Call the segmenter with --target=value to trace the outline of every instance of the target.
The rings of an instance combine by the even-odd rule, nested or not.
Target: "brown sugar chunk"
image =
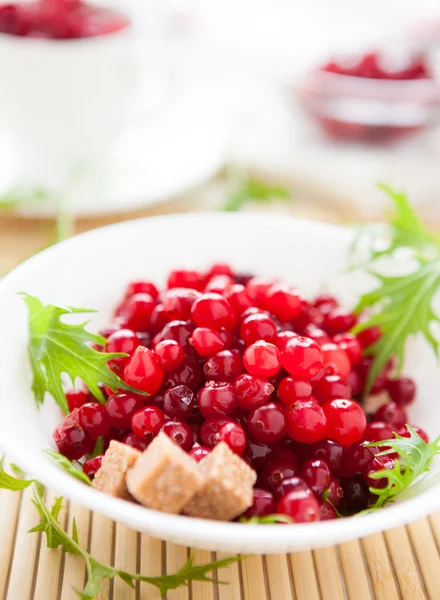
[[[111,440],[109,447],[105,453],[100,467],[92,481],[92,487],[104,492],[112,496],[130,500],[132,499],[127,489],[126,482],[126,476],[127,472],[141,456],[141,452],[132,447],[117,441]]]
[[[187,515],[200,518],[227,521],[234,519],[253,504],[253,486],[256,480],[256,473],[239,456],[232,452],[226,443],[221,442],[197,465],[203,479],[203,485],[186,506],[183,512]]]
[[[196,461],[185,452],[166,435],[162,432],[155,438],[141,456],[132,469],[128,471],[126,479],[128,489],[132,496],[144,506],[164,512],[178,514],[201,486],[202,480],[198,470]]]

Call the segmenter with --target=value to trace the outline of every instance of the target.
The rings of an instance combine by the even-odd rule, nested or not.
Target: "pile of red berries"
[[[246,512],[246,516],[262,516],[273,513],[284,513],[298,522],[334,519],[337,510],[350,514],[366,508],[371,498],[368,486],[380,487],[384,482],[370,479],[371,472],[393,467],[393,458],[376,456],[377,450],[366,446],[368,442],[391,439],[394,431],[405,435],[406,407],[415,399],[415,383],[407,377],[391,379],[392,363],[374,381],[373,393],[386,392],[386,402],[372,415],[367,416],[362,405],[362,395],[373,357],[363,357],[363,350],[379,339],[381,332],[376,328],[366,329],[356,336],[349,332],[358,320],[356,315],[340,306],[334,297],[322,294],[311,301],[305,300],[294,287],[280,281],[234,272],[228,264],[215,264],[209,271],[177,270],[169,274],[166,289],[160,291],[150,281],[135,281],[129,285],[109,327],[101,333],[107,340],[105,351],[126,353],[128,357],[111,360],[108,366],[128,384],[151,395],[147,396],[104,388],[107,400],[105,405],[100,404],[85,391],[69,391],[66,396],[71,411],[55,430],[54,438],[60,452],[70,459],[78,459],[91,453],[98,437],[104,437],[104,449],[113,438],[143,451],[161,430],[198,461],[222,440],[258,473],[253,506]],[[102,455],[85,461],[84,470],[91,478],[99,467]],[[422,438],[427,435],[416,427]]]
[[[408,61],[404,67],[399,70],[393,70],[385,69],[378,52],[371,52],[366,54],[358,61],[354,64],[348,65],[332,61],[324,65],[321,70],[337,74],[356,77],[399,81],[406,80],[426,79],[432,77],[426,61],[423,56],[417,56]]]
[[[40,0],[35,2],[9,3],[0,5],[0,32],[16,36],[56,39],[71,39],[98,36],[118,31],[128,26],[129,20],[124,16],[111,10],[86,4],[79,0]]]

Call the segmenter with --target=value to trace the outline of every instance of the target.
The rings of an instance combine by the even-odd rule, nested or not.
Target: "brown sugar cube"
[[[253,486],[256,480],[256,473],[237,455],[233,452],[226,443],[221,442],[197,465],[203,478],[203,485],[195,495],[185,507],[183,512],[187,515],[200,518],[227,521],[234,519],[253,504]]]
[[[198,470],[196,461],[171,440],[165,433],[161,432],[150,444],[133,467],[128,471],[126,479],[128,489],[133,497],[139,502],[147,507],[164,512],[178,514],[201,486],[202,480]]]
[[[132,467],[141,455],[141,452],[128,445],[112,440],[109,447],[105,453],[100,467],[92,481],[92,487],[104,492],[112,496],[129,500],[132,499],[127,489],[126,482],[126,474],[128,469]]]

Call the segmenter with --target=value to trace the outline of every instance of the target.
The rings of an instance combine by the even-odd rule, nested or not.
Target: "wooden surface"
[[[410,525],[331,548],[297,554],[249,558],[239,565],[232,565],[220,573],[222,581],[230,581],[229,585],[219,586],[208,583],[200,583],[168,593],[168,600],[440,600],[440,513]],[[38,522],[38,516],[30,500],[30,490],[15,494],[0,489],[0,598],[7,600],[73,600],[77,598],[74,589],[82,589],[85,578],[84,563],[77,557],[64,555],[58,550],[47,550],[42,535],[26,533]],[[185,561],[190,550],[141,535],[72,503],[67,503],[60,517],[64,526],[71,528],[73,516],[77,522],[81,543],[100,561],[147,575],[156,575],[177,570]],[[4,272],[48,243],[53,233],[53,223],[0,215],[0,271]],[[121,581],[104,585],[99,600],[160,600],[158,590],[142,582],[134,591]],[[193,210],[207,206],[201,196],[193,195],[134,215]],[[287,210],[299,214],[337,221],[340,214],[326,207],[314,208],[295,202]],[[81,221],[76,229],[82,231],[107,222],[128,218],[133,215],[122,215],[109,219]],[[194,551],[195,561],[208,562],[215,556],[209,552]],[[54,493],[49,491],[48,499],[54,499]]]

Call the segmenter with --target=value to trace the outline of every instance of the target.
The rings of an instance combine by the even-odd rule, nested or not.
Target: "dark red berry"
[[[73,389],[65,392],[66,399],[70,413],[76,408],[80,408],[84,404],[88,402],[88,395],[86,391]]]
[[[306,401],[311,399],[312,391],[312,387],[309,382],[303,381],[289,377],[285,377],[280,381],[278,389],[278,395],[282,403],[288,406],[297,401]]]
[[[160,367],[166,372],[179,367],[183,363],[185,356],[184,350],[180,343],[173,340],[163,340],[156,345],[154,349],[159,359]]]
[[[394,402],[390,402],[381,406],[376,412],[372,418],[376,421],[381,421],[387,423],[391,425],[396,429],[404,426],[407,422],[407,416],[405,410],[400,406]]]
[[[270,397],[274,390],[274,386],[265,379],[246,374],[238,376],[234,383],[234,389],[238,407],[245,410],[251,410],[264,404]]]
[[[362,348],[357,338],[354,334],[348,333],[341,333],[334,336],[333,341],[338,347],[345,351],[349,359],[352,366],[356,366],[361,361],[362,357]]]
[[[379,340],[382,336],[382,332],[380,328],[376,326],[367,328],[357,333],[357,338],[359,342],[363,349],[367,348],[371,346]]]
[[[232,423],[227,423],[220,427],[217,438],[217,443],[224,442],[227,444],[232,451],[240,456],[244,453],[246,446],[246,435],[244,429],[237,423],[230,422]]]
[[[196,462],[199,462],[209,454],[210,450],[209,448],[199,445],[201,444],[195,443],[189,452],[189,455],[193,457]]]
[[[387,380],[386,387],[392,401],[401,406],[405,406],[412,403],[414,401],[416,392],[416,386],[414,381],[407,377],[400,377],[393,380]]]
[[[284,514],[290,517],[293,521],[298,523],[305,522],[311,522],[319,520],[319,504],[316,498],[311,492],[301,491],[294,491],[288,493],[279,500],[276,507],[276,514]]]
[[[276,486],[275,491],[275,497],[279,499],[280,498],[293,491],[304,491],[310,493],[312,492],[309,487],[302,478],[295,476],[291,477],[282,479],[280,483]]]
[[[359,477],[345,479],[340,481],[343,489],[343,495],[342,504],[349,512],[358,512],[368,507],[369,491],[367,484]]]
[[[343,446],[349,446],[362,439],[366,428],[366,417],[364,411],[356,402],[345,399],[335,399],[325,403],[322,407],[327,420],[327,426],[326,437],[334,440],[338,442]]]
[[[270,457],[273,451],[271,447],[265,444],[249,441],[246,448],[244,456],[252,467],[256,470],[261,470],[267,464]]]
[[[320,504],[319,509],[319,520],[322,521],[337,519],[339,517],[338,516],[335,509],[332,505],[325,501]]]
[[[213,381],[208,383],[198,391],[197,404],[201,413],[204,418],[209,418],[223,416],[231,414],[237,406],[237,401],[235,395],[234,387],[230,383],[224,382],[215,382]]]
[[[164,414],[158,407],[152,406],[146,406],[132,415],[131,422],[131,428],[136,436],[145,438],[151,440],[158,434],[162,427],[164,422]]]
[[[164,423],[162,430],[172,441],[181,447],[185,451],[189,452],[193,444],[193,433],[191,427],[186,423],[180,420],[175,419]]]
[[[306,461],[303,465],[300,473],[301,477],[311,489],[315,495],[320,496],[330,485],[332,477],[331,469],[327,462],[321,459],[312,459]]]
[[[126,431],[130,429],[131,425],[131,418],[135,412],[139,411],[144,405],[144,399],[140,396],[134,394],[123,392],[119,392],[109,397],[106,404],[106,409],[110,425],[116,429]]]
[[[203,383],[203,371],[195,353],[190,352],[186,350],[184,362],[177,368],[170,371],[166,372],[164,382],[164,387],[174,387],[180,385],[185,385],[195,393]]]
[[[233,419],[226,417],[220,417],[218,418],[209,418],[205,420],[202,424],[200,431],[200,438],[204,445],[205,445],[209,448],[213,448],[218,442],[218,437],[221,427],[228,423],[234,423]]]
[[[92,450],[94,443],[87,435],[79,422],[79,409],[75,409],[65,417],[54,431],[53,438],[59,452],[65,456],[70,460],[77,460]]]
[[[180,385],[168,389],[164,392],[163,399],[163,411],[168,417],[186,420],[192,415],[195,403],[194,394],[191,389],[184,385]]]
[[[275,510],[275,503],[274,498],[272,493],[264,489],[254,488],[253,493],[253,502],[252,506],[248,508],[244,514],[245,517],[263,516],[273,514]]]
[[[319,441],[325,436],[326,430],[326,418],[323,409],[313,400],[307,401],[298,401],[291,405],[287,411],[287,430],[290,437],[294,440],[303,443],[311,444]]]
[[[96,440],[98,437],[105,436],[108,432],[110,428],[110,424],[107,412],[105,406],[96,402],[90,402],[81,406],[78,411],[79,424],[86,432],[91,439]]]
[[[338,473],[340,469],[343,452],[343,447],[339,443],[332,440],[324,439],[312,445],[310,458],[317,459],[323,459],[329,464],[333,473]]]
[[[326,499],[333,507],[337,508],[341,502],[344,494],[340,481],[336,477],[332,477],[329,487],[325,490],[326,494]]]
[[[173,340],[179,342],[181,346],[186,350],[189,345],[189,338],[191,337],[195,327],[190,321],[173,320],[166,323],[162,330],[157,335],[154,339],[155,345],[164,340]]]
[[[347,332],[357,323],[357,316],[343,308],[336,308],[324,315],[323,328],[332,336]]]
[[[152,438],[139,437],[132,433],[128,433],[122,440],[122,442],[142,452],[146,449],[152,440]]]
[[[284,410],[281,405],[274,403],[269,403],[253,410],[249,415],[248,420],[248,428],[250,434],[255,441],[270,444],[274,443],[282,439],[286,433],[286,419]]]
[[[344,453],[342,459],[340,468],[337,474],[342,477],[347,478],[365,474],[370,470],[370,465],[378,450],[368,446],[366,442],[358,442],[344,449]]]
[[[369,442],[378,441],[382,441],[386,440],[393,439],[393,432],[395,428],[391,425],[387,423],[380,421],[373,421],[367,425],[366,430],[364,436],[364,440]]]
[[[243,365],[240,354],[236,351],[223,350],[210,358],[205,364],[203,368],[204,373],[207,380],[228,382],[232,383],[243,371]]]
[[[102,460],[104,455],[100,455],[87,460],[83,463],[83,472],[91,479],[92,479],[101,466]]]
[[[274,493],[278,488],[278,487],[283,480],[295,477],[297,474],[296,464],[293,465],[286,461],[281,460],[277,460],[268,464],[261,472],[258,479],[258,485],[264,489],[268,489]]]

